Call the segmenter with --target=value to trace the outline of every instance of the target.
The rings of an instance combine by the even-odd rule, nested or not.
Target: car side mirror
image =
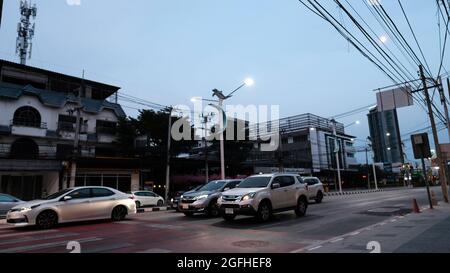
[[[65,202],[68,201],[72,200],[72,197],[70,196],[64,196],[62,200]]]
[[[231,188],[227,187],[223,189],[223,192],[230,190],[230,189]]]
[[[272,189],[275,189],[280,188],[280,183],[273,183],[272,185]]]

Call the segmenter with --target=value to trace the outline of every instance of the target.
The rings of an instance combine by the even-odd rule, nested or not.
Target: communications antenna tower
[[[27,0],[21,0],[20,7],[21,18],[17,29],[18,35],[16,43],[16,54],[18,54],[20,58],[20,63],[25,66],[26,60],[31,58],[32,46],[32,39],[34,35],[35,27],[35,23],[31,23],[31,20],[35,20],[37,12],[36,4],[33,4]]]

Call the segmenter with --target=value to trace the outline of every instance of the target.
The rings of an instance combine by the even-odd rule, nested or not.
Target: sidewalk
[[[370,253],[373,249],[368,247],[369,242],[380,246],[381,253],[450,253],[450,205],[442,202],[431,211],[427,206],[422,206],[422,212],[418,214],[413,213],[402,216],[396,216],[382,222],[327,241],[318,243],[317,245],[309,247],[302,252],[315,253]]]

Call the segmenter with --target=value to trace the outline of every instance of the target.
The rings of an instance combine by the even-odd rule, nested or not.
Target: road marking
[[[389,221],[392,222],[392,223],[397,221],[397,219],[393,219]]]
[[[322,248],[322,245],[321,245],[308,249],[308,251],[312,251],[317,249]]]
[[[151,248],[153,249],[150,249],[138,252],[136,253],[171,253],[172,251],[165,249]]]
[[[44,235],[45,236],[35,237],[27,237],[27,236],[17,239],[10,240],[4,241],[0,241],[0,245],[4,245],[20,243],[24,242],[39,241],[43,241],[53,239],[57,239],[66,237],[70,237],[80,235],[77,233],[61,233],[63,234]]]
[[[61,246],[66,246],[68,242],[65,240],[63,241],[53,242],[27,246],[13,247],[14,248],[2,249],[1,248],[0,253],[9,253],[20,252],[24,252],[43,249]],[[76,239],[75,241],[79,242],[80,243],[91,242],[103,240],[102,238],[94,237],[87,237],[89,238]]]
[[[59,231],[57,230],[41,230],[43,231],[25,232],[15,232],[7,234],[2,234],[1,233],[0,238],[14,237],[30,235],[43,234],[55,232]]]
[[[351,236],[355,236],[361,233],[359,232],[361,231],[357,231],[349,234]]]
[[[339,238],[335,239],[329,242],[334,243],[344,240],[344,238]]]
[[[80,250],[84,253],[97,253],[106,252],[114,250],[129,247],[134,245],[130,243],[118,243],[116,244],[107,245],[96,247],[91,248],[87,248]]]

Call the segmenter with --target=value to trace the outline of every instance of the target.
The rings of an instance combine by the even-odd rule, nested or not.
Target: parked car
[[[322,182],[318,178],[314,177],[303,177],[303,181],[308,185],[308,196],[310,200],[315,200],[316,203],[321,203],[323,199],[324,195],[324,187]]]
[[[290,210],[294,210],[298,216],[304,216],[306,212],[308,204],[308,195],[307,186],[299,180],[298,175],[290,174],[265,174],[252,176],[247,178],[240,183],[238,187],[224,192],[217,202],[224,219],[231,222],[238,215],[249,215],[256,216],[259,220],[264,222],[269,220],[273,213]]]
[[[131,197],[135,202],[137,208],[138,208],[146,206],[162,206],[164,203],[164,198],[157,194],[151,191],[133,191],[129,193]]]
[[[191,216],[195,213],[205,213],[209,216],[215,217],[219,215],[219,209],[217,205],[217,199],[221,196],[222,192],[236,187],[242,180],[216,180],[208,183],[199,188],[195,191],[186,193],[181,196],[181,201],[179,205],[179,211],[183,212],[187,216]]]
[[[23,203],[23,201],[17,198],[7,194],[0,193],[0,218],[5,218],[7,213],[12,207],[16,206],[21,203]]]
[[[102,219],[106,219],[110,218],[115,221],[121,221],[128,215],[136,213],[136,206],[134,201],[126,194],[114,189],[105,187],[77,187],[63,190],[49,196],[45,199],[26,202],[13,207],[7,214],[7,223],[17,226],[24,226],[35,225],[40,228],[47,229],[61,223]]]

